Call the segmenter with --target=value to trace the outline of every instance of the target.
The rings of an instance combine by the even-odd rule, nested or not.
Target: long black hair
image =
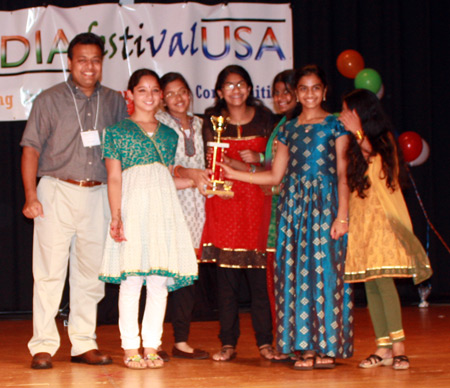
[[[371,157],[380,154],[382,161],[382,178],[385,178],[387,187],[394,190],[404,182],[404,167],[402,154],[393,134],[393,126],[390,120],[385,113],[383,108],[379,100],[375,94],[368,90],[362,89],[357,89],[344,96],[344,101],[350,111],[355,109],[360,119],[363,131],[372,147],[372,151],[367,160],[363,155],[360,147],[356,140],[356,138],[352,136],[347,152],[348,161],[347,174],[348,184],[351,192],[356,190],[359,197],[365,198],[365,192],[371,184],[366,173],[368,166]]]

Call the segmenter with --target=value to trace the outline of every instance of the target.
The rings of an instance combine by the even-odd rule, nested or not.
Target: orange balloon
[[[339,72],[344,76],[348,78],[354,79],[359,72],[364,69],[365,63],[364,65],[364,60],[360,53],[355,50],[350,49],[342,52],[339,55],[337,59],[337,67]]]

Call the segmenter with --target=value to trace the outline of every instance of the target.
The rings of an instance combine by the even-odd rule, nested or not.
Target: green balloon
[[[357,74],[355,78],[354,83],[356,89],[366,89],[376,94],[380,90],[382,83],[381,77],[377,71],[373,69],[367,68],[362,70]]]

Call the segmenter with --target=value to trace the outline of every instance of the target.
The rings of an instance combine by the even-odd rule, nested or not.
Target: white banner
[[[194,95],[194,112],[201,113],[214,102],[214,88],[217,76],[221,69],[230,64],[242,65],[250,74],[254,84],[254,95],[262,100],[271,108],[271,83],[277,73],[293,66],[291,9],[289,4],[232,3],[209,6],[196,3],[180,3],[176,4],[138,4],[123,6],[112,4],[100,4],[76,8],[40,7],[0,13],[1,50],[0,93],[0,121],[26,120],[35,97],[43,90],[67,79],[67,49],[69,41],[78,33],[90,31],[105,38],[105,51],[102,84],[120,91],[125,91],[129,76],[134,70],[144,67],[153,69],[161,76],[170,71],[180,72],[187,78]]]

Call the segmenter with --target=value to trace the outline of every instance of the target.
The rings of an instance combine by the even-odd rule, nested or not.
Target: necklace
[[[196,153],[194,138],[193,120],[194,120],[192,116],[189,121],[189,128],[185,129],[181,124],[181,120],[171,115],[170,116],[172,117],[179,127],[183,135],[185,148],[185,155],[189,157],[193,157]]]
[[[299,116],[298,123],[298,125],[304,126],[305,128],[305,133],[307,133],[311,131],[314,127],[313,126],[314,124],[318,124],[322,122],[325,119],[326,115],[325,117],[321,116],[316,116],[318,117],[313,117],[309,119],[305,120],[301,120]]]

